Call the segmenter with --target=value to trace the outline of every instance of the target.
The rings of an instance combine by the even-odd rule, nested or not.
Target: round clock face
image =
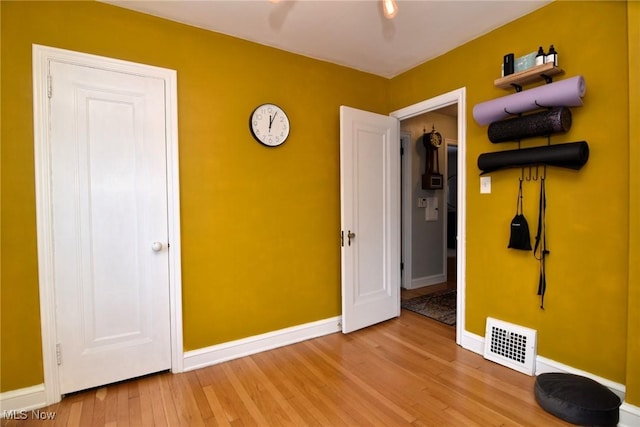
[[[252,113],[250,119],[250,125],[251,133],[257,141],[267,146],[272,147],[278,146],[285,142],[289,135],[290,131],[290,127],[289,120],[285,112],[279,107],[273,104],[264,104],[257,107]]]
[[[438,132],[432,131],[430,135],[430,141],[433,147],[437,148],[441,146],[442,142],[442,137],[440,133]]]

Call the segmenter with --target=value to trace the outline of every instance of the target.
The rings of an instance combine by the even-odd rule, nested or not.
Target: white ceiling
[[[397,0],[399,11],[392,21],[383,16],[380,0],[284,0],[277,2],[263,0],[101,0],[108,3],[240,38],[385,77],[390,78],[451,50],[475,38],[549,3],[552,0],[450,0],[446,1],[418,0]]]

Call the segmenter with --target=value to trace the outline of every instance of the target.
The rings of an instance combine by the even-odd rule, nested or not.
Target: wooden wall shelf
[[[510,89],[514,88],[518,91],[521,91],[523,85],[540,80],[546,80],[549,84],[551,81],[551,77],[565,72],[561,68],[555,67],[552,63],[548,63],[532,67],[526,70],[503,77],[499,78],[494,81],[494,86],[504,89]]]

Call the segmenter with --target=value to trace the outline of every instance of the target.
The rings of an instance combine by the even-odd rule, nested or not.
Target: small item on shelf
[[[541,45],[535,58],[535,64],[536,66],[543,65],[545,62],[547,55],[544,51],[542,47]]]
[[[546,57],[546,61],[544,62],[553,63],[556,68],[558,65],[558,54],[556,50],[555,49],[553,44],[551,44],[549,50],[549,51]]]
[[[535,65],[536,52],[535,51],[514,59],[514,69],[515,73],[521,72],[531,68]]]
[[[510,54],[505,55],[503,61],[503,76],[506,76],[514,73],[514,54],[512,53],[508,53]]]

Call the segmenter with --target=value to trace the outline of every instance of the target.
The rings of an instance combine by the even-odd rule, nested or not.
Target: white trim
[[[463,336],[462,342],[460,344],[462,347],[475,353],[479,354],[483,356],[484,352],[484,337],[475,334],[468,331],[464,331]]]
[[[172,372],[182,372],[183,350],[182,323],[179,194],[177,113],[177,72],[173,70],[33,44],[33,63],[34,151],[35,173],[39,281],[45,400],[47,405],[58,402],[61,398],[55,348],[56,342],[56,326],[53,278],[53,238],[51,221],[50,154],[50,142],[48,130],[48,72],[49,64],[52,60],[108,70],[163,79],[165,84],[167,152],[169,241],[171,246],[169,253],[170,283],[170,300]]]
[[[447,278],[446,274],[437,274],[435,275],[427,276],[411,279],[410,283],[410,287],[406,289],[415,289],[428,286],[439,284],[446,282]]]
[[[457,190],[458,194],[457,203],[458,208],[457,215],[458,222],[457,227],[458,238],[457,247],[457,310],[456,333],[456,344],[462,345],[465,328],[466,274],[466,88],[463,87],[393,112],[389,115],[404,120],[431,111],[457,103],[458,116],[457,121],[458,143],[458,177]],[[446,226],[444,232],[445,239],[444,243],[446,256]],[[446,257],[444,262],[446,275]]]
[[[561,363],[538,355],[536,358],[536,375],[547,372],[554,372],[569,373],[589,378],[607,387],[614,393],[620,397],[623,402],[620,408],[620,420],[617,426],[626,427],[636,427],[640,426],[640,408],[624,401],[626,390],[625,385],[618,383],[588,372]],[[465,331],[463,335],[462,347],[466,349],[482,356],[484,351],[484,337]]]
[[[46,406],[45,388],[44,384],[37,385],[15,390],[0,393],[0,419],[4,418],[6,412],[17,411],[26,411],[40,408]]]
[[[535,376],[542,373],[553,372],[569,373],[590,378],[604,385],[620,396],[624,398],[625,390],[625,386],[594,374],[581,370],[541,356],[537,354],[536,359],[536,363]],[[485,338],[481,336],[465,331],[465,341],[463,347],[478,354],[483,355]]]
[[[401,184],[402,212],[401,222],[402,260],[401,258],[402,268],[401,272],[402,280],[401,286],[406,289],[413,289],[412,276],[412,244],[411,239],[406,237],[412,235],[412,215],[411,215],[413,203],[412,186],[412,143],[412,136],[410,132],[401,132],[401,145],[403,152],[401,159],[401,166],[402,180]]]
[[[537,356],[536,362],[536,370],[535,374],[538,375],[543,373],[556,372],[569,373],[590,378],[600,383],[610,389],[615,393],[623,400],[626,392],[626,388],[623,384],[617,383],[602,377],[590,373],[541,356]]]
[[[623,427],[636,427],[640,426],[640,407],[630,404],[624,401],[620,408],[620,417],[619,421],[618,426]]]
[[[295,326],[242,339],[228,342],[184,353],[184,371],[190,371],[265,351],[341,331],[341,322],[342,318],[340,316]]]

